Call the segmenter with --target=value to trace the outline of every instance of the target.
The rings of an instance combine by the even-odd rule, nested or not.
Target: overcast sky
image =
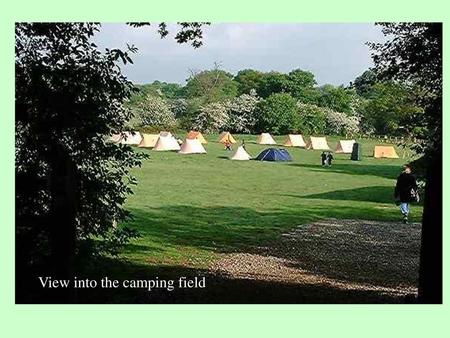
[[[331,83],[336,85],[347,84],[372,65],[369,48],[365,43],[383,41],[383,37],[380,28],[371,23],[364,24],[228,24],[214,24],[204,29],[204,45],[196,50],[189,45],[178,45],[173,38],[174,26],[168,26],[173,33],[164,39],[159,38],[154,27],[133,28],[123,24],[103,24],[101,30],[94,38],[101,48],[125,48],[127,43],[135,45],[139,50],[137,54],[133,56],[134,64],[124,68],[125,75],[134,83],[149,83],[155,80],[184,84],[190,70],[212,69],[214,62],[219,62],[224,70],[235,74],[240,70],[249,68],[264,71],[275,71],[286,72],[298,68],[313,72],[319,84]]]

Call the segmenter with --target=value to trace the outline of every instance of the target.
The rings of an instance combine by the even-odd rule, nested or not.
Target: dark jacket
[[[403,203],[415,202],[415,197],[411,193],[412,189],[415,193],[417,190],[417,186],[416,177],[412,174],[403,172],[398,176],[394,194],[395,198],[397,198]]]
[[[330,153],[331,154],[327,154],[326,157],[327,160],[329,165],[333,164],[332,163],[333,158],[334,159],[333,155]]]

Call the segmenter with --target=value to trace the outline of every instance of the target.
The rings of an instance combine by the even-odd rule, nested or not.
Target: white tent
[[[172,136],[171,132],[167,131],[161,131],[159,134],[159,136],[167,137],[167,136],[171,137]]]
[[[261,144],[267,145],[271,145],[276,144],[276,143],[272,136],[268,133],[261,133],[258,137],[256,143]]]
[[[329,148],[326,138],[327,137],[315,137],[311,136],[310,139],[310,141],[307,147],[307,149],[320,150],[330,150],[330,146]]]
[[[287,137],[287,138],[284,143],[284,146],[289,147],[306,147],[306,144],[301,134],[289,134]]]
[[[181,149],[179,152],[181,154],[191,154],[202,153],[206,153],[205,149],[198,139],[186,139],[184,143],[182,144]]]
[[[122,133],[122,137],[120,141],[121,144],[134,145],[138,145],[141,143],[142,139],[140,132],[136,131],[131,132],[127,131]]]
[[[251,157],[247,152],[242,146],[239,146],[236,151],[232,156],[230,159],[233,160],[250,160],[251,158]]]
[[[353,150],[353,144],[357,141],[353,140],[340,140],[337,145],[335,152],[338,153],[340,153],[351,154]]]
[[[170,135],[171,136],[159,136],[157,141],[153,149],[155,151],[175,151],[180,150],[180,146],[174,137]]]

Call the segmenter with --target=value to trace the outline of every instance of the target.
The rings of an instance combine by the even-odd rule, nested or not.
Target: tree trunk
[[[442,154],[441,149],[437,149],[436,153],[430,161],[426,175],[426,183],[424,201],[424,206],[422,224],[420,263],[419,278],[419,291],[418,302],[436,304],[442,303]]]
[[[50,180],[50,189],[52,197],[51,212],[51,220],[49,225],[50,233],[51,260],[52,279],[69,279],[72,286],[73,271],[76,243],[76,190],[75,167],[70,157],[60,146],[56,146],[53,159]],[[75,293],[73,287],[65,289],[57,289],[51,290],[51,302],[60,303],[69,303],[75,301]]]

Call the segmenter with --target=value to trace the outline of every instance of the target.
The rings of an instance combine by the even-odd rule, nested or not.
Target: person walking
[[[408,218],[410,209],[409,206],[411,202],[419,202],[419,196],[417,190],[418,188],[416,178],[412,173],[411,167],[407,164],[408,165],[404,165],[402,173],[398,176],[394,192],[394,196],[400,207],[400,210],[403,216],[403,221],[405,224],[408,223]]]
[[[325,152],[323,151],[321,155],[321,162],[322,166],[326,166],[327,164],[327,156]]]
[[[326,161],[328,166],[331,166],[332,165],[332,161],[334,158],[331,152],[328,152],[326,155]]]

